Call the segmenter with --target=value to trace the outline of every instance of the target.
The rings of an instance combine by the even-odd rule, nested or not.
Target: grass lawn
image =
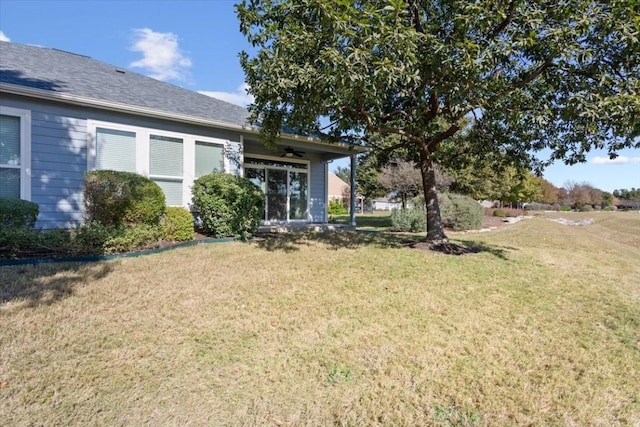
[[[596,212],[585,214],[552,214],[570,219],[594,218],[594,225],[572,228],[539,216],[486,233],[450,234],[454,242],[476,245],[480,253],[456,256],[406,248],[397,237],[368,233],[305,234],[243,243],[203,245],[147,256],[100,263],[0,267],[0,412],[3,425],[268,425],[509,426],[513,425],[640,426],[640,214],[630,212]]]
[[[391,227],[391,211],[375,211],[371,213],[361,214],[356,214],[356,225],[358,228],[381,229]],[[349,224],[350,219],[350,215],[338,215],[331,218],[331,223],[344,224]]]

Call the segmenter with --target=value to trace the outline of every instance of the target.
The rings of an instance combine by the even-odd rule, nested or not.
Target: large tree
[[[394,148],[410,149],[418,156],[427,208],[427,242],[446,242],[436,195],[434,164],[443,145],[464,132],[471,153],[480,156],[499,154],[515,163],[540,169],[544,165],[534,153],[548,148],[549,161],[560,159],[568,163],[584,161],[586,152],[595,147],[607,149],[612,157],[623,147],[640,147],[639,51],[640,7],[637,0],[559,0],[555,1],[497,0],[462,1],[452,0],[245,0],[237,6],[241,30],[256,50],[254,56],[242,51],[241,62],[254,102],[249,108],[266,144],[274,144],[282,128],[313,134],[323,134],[334,140],[354,139],[373,133],[400,135],[400,140]]]

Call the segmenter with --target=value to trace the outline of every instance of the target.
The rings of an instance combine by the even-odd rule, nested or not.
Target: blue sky
[[[238,52],[252,49],[239,31],[239,24],[234,12],[234,0],[183,0],[179,1],[141,0],[64,1],[0,0],[0,40],[55,48],[86,55],[98,60],[122,67],[241,105],[251,102],[245,90],[243,73],[238,61]],[[557,163],[548,168],[544,175],[554,185],[561,186],[568,181],[585,182],[606,191],[623,188],[640,188],[640,150],[623,150],[615,161],[610,161],[605,152],[597,151],[587,155],[588,163],[568,167]],[[348,165],[346,160],[332,163],[332,168]]]

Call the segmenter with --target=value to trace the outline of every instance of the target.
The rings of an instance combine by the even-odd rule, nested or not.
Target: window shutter
[[[136,133],[118,130],[102,128],[96,128],[96,150],[95,169],[105,169],[121,171],[136,172]]]

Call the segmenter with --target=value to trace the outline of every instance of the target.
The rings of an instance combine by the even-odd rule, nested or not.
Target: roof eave
[[[0,82],[0,92],[31,97],[46,100],[62,102],[69,104],[103,109],[118,112],[124,112],[153,118],[165,119],[202,126],[208,126],[221,129],[259,134],[259,128],[250,124],[239,125],[174,113],[143,107],[68,94],[27,87],[4,82]],[[294,141],[302,142],[329,147],[338,148],[350,152],[362,153],[369,150],[365,147],[341,143],[336,143],[324,141],[318,138],[286,133],[282,133],[279,138]]]
[[[198,125],[211,126],[224,129],[257,132],[257,128],[253,131],[251,126],[243,126],[179,114],[156,110],[144,107],[102,100],[63,93],[53,92],[46,90],[25,87],[23,86],[0,82],[0,92],[2,92],[48,100],[63,102],[69,104],[103,109],[118,112],[125,112],[154,118],[167,119]]]

